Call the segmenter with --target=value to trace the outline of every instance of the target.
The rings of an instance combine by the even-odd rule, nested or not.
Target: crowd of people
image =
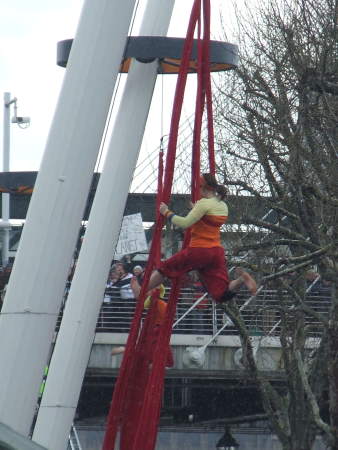
[[[145,268],[137,264],[129,269],[128,264],[117,262],[112,265],[108,279],[102,306],[98,329],[101,331],[126,331],[129,327],[135,307]],[[205,288],[199,279],[196,270],[182,277],[180,300],[178,304],[178,316],[192,305],[195,301],[204,296],[202,300],[177,329],[192,333],[197,323],[201,329],[207,330],[211,330],[211,301],[207,293]],[[162,301],[167,301],[169,294],[170,284],[169,280],[165,280],[163,284],[165,288]]]

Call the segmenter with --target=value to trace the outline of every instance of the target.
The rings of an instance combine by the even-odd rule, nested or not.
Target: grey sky
[[[56,66],[56,43],[60,40],[74,37],[82,5],[84,0],[60,0],[56,1],[46,0],[2,0],[0,10],[0,56],[1,62],[0,81],[1,99],[4,91],[8,91],[18,99],[19,115],[31,117],[31,126],[23,131],[15,125],[11,125],[11,170],[38,170],[65,70]],[[177,0],[169,32],[170,36],[184,36],[193,0]],[[154,148],[159,143],[161,132],[158,109],[162,100],[158,100],[148,121],[158,121],[151,126],[154,131],[145,135],[144,148]],[[165,109],[164,126],[168,129],[173,88],[176,77],[168,77],[172,79],[165,80]],[[230,4],[229,0],[212,0],[213,19],[212,30],[215,34],[219,28],[219,15],[220,7],[226,14]],[[142,14],[147,0],[139,0],[138,12],[133,34],[138,34],[138,25],[142,18]],[[1,114],[0,132],[2,137],[2,112]]]

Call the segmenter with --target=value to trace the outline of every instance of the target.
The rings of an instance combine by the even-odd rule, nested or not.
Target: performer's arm
[[[191,226],[202,218],[206,213],[207,215],[208,206],[203,199],[196,202],[192,210],[188,214],[188,215],[184,217],[177,215],[173,212],[169,210],[166,204],[161,203],[160,210],[161,214],[165,216],[168,219],[175,225],[183,229],[187,228]]]

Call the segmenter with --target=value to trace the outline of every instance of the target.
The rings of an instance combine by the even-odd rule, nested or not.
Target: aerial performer
[[[190,228],[190,241],[187,247],[166,260],[161,262],[157,268],[151,275],[148,287],[150,290],[160,285],[166,278],[173,279],[193,270],[198,270],[202,282],[213,299],[218,303],[223,303],[232,299],[243,283],[251,294],[255,295],[257,288],[257,284],[250,274],[241,268],[236,269],[237,278],[231,281],[229,280],[227,266],[224,251],[220,239],[220,228],[226,221],[228,217],[228,207],[224,200],[228,194],[225,186],[217,183],[215,176],[210,173],[205,173],[200,176],[200,195],[201,199],[197,201],[187,216],[183,217],[175,214],[165,203],[160,203],[159,212],[174,225],[184,229]]]

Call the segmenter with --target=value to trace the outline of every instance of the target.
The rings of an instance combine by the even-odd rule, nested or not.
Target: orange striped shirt
[[[186,217],[182,217],[176,215],[172,217],[172,223],[182,228],[187,228],[191,227],[191,237],[189,247],[200,247],[204,248],[221,247],[220,236],[220,227],[226,222],[228,215],[228,208],[225,202],[222,201],[216,197],[204,198],[196,202],[193,208]]]

